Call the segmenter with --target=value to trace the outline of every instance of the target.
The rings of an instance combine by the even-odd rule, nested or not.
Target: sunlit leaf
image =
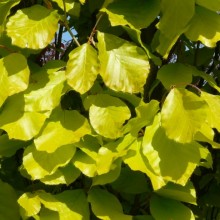
[[[130,27],[137,28],[141,28],[148,27],[150,24],[156,17],[159,13],[160,7],[159,1],[157,0],[147,0],[149,1],[141,0],[132,1],[134,0],[127,0],[126,2],[122,0],[118,1],[115,1],[107,6],[107,8],[104,8],[100,11],[106,12],[108,15],[112,26],[123,25],[129,25]]]
[[[149,67],[150,69],[148,58],[146,54],[142,48],[138,47],[131,43],[115,36],[114,35],[106,34],[98,32],[98,45],[100,65],[100,73],[106,85],[111,89],[118,91],[133,93],[143,91],[143,87],[146,81],[149,71]]]
[[[208,47],[215,47],[217,42],[220,40],[220,19],[219,15],[215,12],[209,10],[199,6],[196,7],[196,12],[191,21],[189,27],[185,33],[186,37],[190,39],[192,41],[200,41],[205,45]]]
[[[166,184],[166,182],[162,177],[157,175],[150,165],[149,162],[146,157],[145,158],[142,152],[142,141],[140,140],[136,140],[136,141],[132,143],[129,149],[128,153],[124,158],[124,163],[125,163],[129,166],[131,170],[138,171],[140,171],[146,174],[150,179],[155,190],[159,189]]]
[[[47,117],[47,113],[30,112],[26,112],[24,109],[24,98],[22,94],[18,94],[12,96],[7,99],[7,101],[2,109],[0,113],[0,128],[6,131],[7,131],[9,137],[11,140],[11,138],[23,140],[29,140],[31,139],[38,134],[44,123]]]
[[[0,219],[5,220],[13,219],[14,220],[20,220],[19,209],[17,202],[17,196],[15,190],[8,184],[0,180]]]
[[[126,215],[123,212],[122,207],[120,203],[116,197],[110,193],[105,190],[99,189],[93,189],[89,191],[88,200],[91,204],[92,210],[95,215],[100,219],[105,220],[111,220],[115,219],[126,220],[132,220],[132,216]]]
[[[141,131],[141,129],[153,122],[154,117],[157,113],[159,110],[159,102],[155,100],[152,100],[148,103],[143,103],[138,106],[135,110],[137,115],[135,118],[130,119],[126,126],[125,127],[124,133],[128,132],[129,131],[133,136],[137,136],[139,131]]]
[[[106,94],[98,94],[100,95],[92,96],[88,97],[84,104],[89,106],[90,104],[89,113],[90,122],[95,131],[99,134],[105,137],[113,139],[120,137],[123,133],[122,132],[123,125],[126,120],[130,118],[130,111],[126,104],[119,99]],[[111,129],[108,128],[110,127]]]
[[[20,0],[2,0],[0,3],[0,37],[4,29],[4,25],[6,18],[9,13],[11,8],[20,2]]]
[[[185,206],[181,203],[177,201],[170,199],[165,198],[157,196],[153,196],[151,199],[150,205],[150,209],[151,213],[155,220],[171,220],[169,219],[176,220],[194,220],[195,218],[192,212],[189,208]]]
[[[13,44],[22,48],[41,49],[47,46],[51,42],[58,27],[58,22],[60,17],[57,11],[52,11],[40,5],[35,5],[28,8],[22,9],[17,11],[16,14],[10,17],[9,22],[7,22],[7,32],[8,36],[12,38],[12,44]]]
[[[80,189],[76,190],[67,190],[59,194],[53,195],[48,193],[42,192],[38,192],[38,195],[41,201],[41,202],[47,209],[58,212],[60,220],[68,220],[72,219],[77,220],[89,220],[89,208],[87,200],[84,191]]]
[[[36,147],[34,145],[30,145],[30,146],[26,148],[24,153],[23,160],[23,164],[28,173],[32,178],[33,180],[38,179],[44,178],[45,176],[53,174],[59,167],[63,167],[68,164],[74,155],[76,150],[74,146],[72,145],[66,145],[61,147],[54,152],[52,153],[48,153],[44,151],[37,151]]]
[[[71,163],[70,162],[67,166],[58,168],[52,175],[46,176],[44,178],[40,179],[40,181],[48,185],[55,185],[64,184],[68,185],[75,181],[80,175],[81,172]]]
[[[54,73],[49,74],[45,71],[43,70],[41,71],[36,73],[32,75],[31,76],[31,82],[29,87],[24,96],[25,98],[25,110],[30,112],[34,111],[38,112],[49,111],[53,109],[57,106],[59,105],[64,82],[65,80],[65,75],[64,71],[52,72]]]
[[[202,146],[196,142],[188,143],[179,143],[175,141],[170,139],[165,135],[165,131],[160,126],[160,117],[156,117],[152,125],[147,127],[146,127],[142,145],[143,149],[143,153],[144,157],[148,160],[149,165],[154,172],[159,176],[161,176],[164,180],[171,181],[178,184],[185,185],[195,169],[201,159],[200,154],[200,149]]]
[[[23,195],[19,197],[18,202],[18,203],[22,208],[23,215],[26,217],[30,217],[34,215],[38,214],[41,208],[41,205],[40,200],[37,195],[36,195],[29,193],[28,193],[21,194]]]
[[[86,118],[85,118],[80,114],[76,111],[64,111],[59,108],[55,109],[50,118],[45,126],[42,130],[38,137],[34,140],[37,150],[41,151],[45,151],[49,153],[53,152],[59,148],[61,146],[68,144],[74,143],[79,141],[81,137],[85,135],[90,133],[90,127],[88,122]]]
[[[70,86],[75,90],[81,93],[84,93],[88,91],[92,86],[98,74],[98,70],[99,66],[98,61],[98,56],[96,51],[92,46],[87,43],[79,47],[78,47],[72,51],[69,55],[69,60],[68,60],[66,73],[67,77],[67,81]]]
[[[161,113],[161,118],[162,126],[165,130],[166,133],[169,138],[173,139],[178,142],[184,143],[188,143],[192,141],[196,132],[200,129],[202,125],[207,118],[208,106],[204,100],[193,93],[186,90],[182,89],[173,88],[169,93],[163,105]]]

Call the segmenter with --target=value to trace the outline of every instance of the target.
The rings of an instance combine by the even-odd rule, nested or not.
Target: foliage
[[[219,111],[220,105],[220,31],[220,0],[173,0],[98,0],[2,0],[0,4],[0,214],[0,220],[18,219],[105,220],[166,220],[220,219],[220,115]]]

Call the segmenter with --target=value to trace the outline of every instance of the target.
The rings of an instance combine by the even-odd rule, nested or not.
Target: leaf
[[[142,103],[135,109],[137,117],[136,115],[136,117],[129,120],[125,127],[124,133],[129,132],[134,136],[137,136],[139,131],[146,126],[152,123],[153,120],[155,115],[156,115],[159,110],[159,102],[155,100],[152,100],[148,103]]]
[[[220,11],[220,0],[196,0],[196,4],[197,4],[210,10],[212,10],[216,12],[216,11]]]
[[[48,9],[40,5],[34,5],[34,6],[17,11],[14,15],[10,17],[7,23],[7,32],[8,36],[12,38],[12,44],[22,48],[38,49],[42,49],[48,45],[51,42],[58,27],[58,22],[60,18],[59,14],[55,11],[48,10]]]
[[[6,18],[10,12],[10,9],[14,6],[20,2],[20,0],[2,0],[0,3],[0,37],[1,35],[4,30],[4,25]]]
[[[1,88],[0,95],[0,107],[6,99],[7,97],[25,90],[28,86],[29,80],[29,68],[28,68],[26,59],[23,55],[15,53],[13,53],[1,59],[0,60],[0,66],[1,70],[0,77],[0,84]]]
[[[161,11],[162,15],[160,21],[157,25],[157,26],[159,30],[156,35],[154,36],[158,38],[158,40],[157,44],[155,47],[156,51],[161,54],[164,58],[167,58],[170,51],[173,46],[179,37],[186,29],[189,22],[193,16],[194,15],[195,1],[189,0],[184,1],[184,2],[180,0],[173,0],[171,5],[169,0],[162,0],[161,5]]]
[[[61,147],[54,152],[53,153],[49,153],[42,151],[37,151],[36,147],[33,144],[31,145],[25,149],[23,157],[23,164],[28,173],[32,178],[32,180],[40,179],[45,177],[45,176],[53,174],[59,167],[63,167],[67,165],[75,154],[75,147],[72,145],[66,145]]]
[[[34,112],[32,111],[39,112],[50,111],[52,110],[59,105],[62,92],[63,86],[65,79],[65,75],[64,71],[52,72],[54,73],[48,74],[43,70],[41,71],[31,75],[31,82],[28,89],[25,93],[24,98],[25,96],[25,110],[27,111]]]
[[[10,157],[14,155],[18,149],[22,148],[27,146],[27,143],[19,140],[9,140],[8,135],[5,134],[0,136],[0,158],[5,157]]]
[[[195,218],[191,210],[190,209],[179,202],[177,201],[161,197],[155,196],[154,195],[151,199],[150,204],[150,209],[151,213],[155,220],[171,220],[169,219],[176,220],[194,220]]]
[[[132,216],[126,215],[123,212],[122,207],[120,203],[116,197],[108,192],[102,189],[101,189],[96,188],[89,191],[88,200],[91,204],[92,210],[96,217],[103,220],[111,220],[115,219],[126,220],[132,220]]]
[[[166,184],[166,183],[162,177],[163,176],[158,176],[154,171],[150,165],[149,162],[146,157],[145,158],[142,152],[142,141],[139,139],[134,142],[133,142],[129,148],[128,154],[123,158],[124,163],[128,165],[132,171],[139,171],[145,173],[150,179],[153,186],[154,190],[156,190],[160,188]]]
[[[71,144],[79,141],[81,137],[91,132],[89,124],[86,118],[85,118],[80,114],[76,111],[65,111],[65,112],[59,108],[58,108],[54,110],[54,111],[39,135],[38,136],[34,141],[37,150],[41,151],[45,151],[49,153],[51,153],[55,151],[60,147],[67,144]]]
[[[69,55],[69,59],[67,65],[66,73],[67,79],[68,84],[75,90],[81,93],[82,94],[88,91],[92,86],[98,74],[99,65],[98,62],[98,56],[96,51],[92,46],[87,43],[86,43],[79,47],[78,47],[72,51]]]
[[[90,109],[89,110],[89,114],[90,122],[95,131],[99,134],[105,137],[113,139],[117,138],[122,136],[123,132],[122,134],[123,125],[126,120],[130,118],[130,111],[126,104],[119,99],[106,94],[98,94],[100,95],[91,96],[87,97],[87,98],[84,103],[85,107]],[[111,129],[108,128],[111,127]]]
[[[162,108],[161,115],[161,120],[162,126],[165,130],[167,136],[171,139],[173,139],[178,142],[184,143],[188,143],[192,141],[196,133],[201,127],[204,122],[207,119],[208,107],[205,101],[193,93],[186,90],[182,89],[173,88],[167,96]]]
[[[76,189],[78,190],[66,190],[63,192],[59,194],[53,195],[48,193],[42,192],[38,192],[38,195],[41,201],[41,202],[47,209],[58,212],[60,220],[68,220],[72,219],[77,220],[89,220],[89,208],[87,200],[84,191],[80,189]]]
[[[166,135],[164,129],[160,125],[160,114],[155,119],[152,125],[146,127],[142,145],[142,149],[143,155],[148,162],[150,169],[154,171],[155,175],[156,175],[164,179],[164,181],[170,181],[184,186],[186,184],[196,167],[199,163],[201,158],[200,153],[200,149],[202,146],[196,142],[186,143],[180,143],[170,139]]]
[[[121,160],[119,159],[120,160],[116,160],[114,164],[112,164],[111,171],[110,169],[108,173],[100,174],[102,175],[97,175],[94,177],[93,178],[92,186],[99,185],[103,185],[114,182],[120,175],[121,167]]]
[[[156,191],[157,194],[163,197],[164,197],[180,201],[190,203],[196,205],[196,192],[194,187],[192,183],[192,182],[189,181],[185,186],[177,185],[178,184],[168,183],[167,185],[160,189]]]
[[[11,219],[16,220],[20,220],[19,209],[17,202],[17,197],[16,193],[12,187],[7,183],[6,183],[1,180],[0,181],[0,219],[5,220]]]
[[[159,13],[160,7],[160,2],[157,0],[147,0],[149,1],[141,0],[134,1],[132,0],[127,0],[126,2],[122,0],[118,1],[115,1],[107,6],[107,8],[104,8],[100,10],[108,14],[112,27],[113,26],[121,25],[125,26],[127,25],[133,28],[137,28],[138,29],[148,27],[151,23],[156,17]]]
[[[28,217],[30,217],[36,215],[40,212],[41,206],[40,200],[38,196],[35,194],[29,193],[25,193],[21,195],[18,200],[18,204],[21,206],[22,210],[23,216]]]
[[[220,38],[220,19],[219,15],[215,12],[209,10],[199,6],[196,7],[196,12],[191,21],[189,27],[185,33],[186,37],[190,39],[192,41],[201,41],[205,46],[210,47],[215,47],[217,42]]]
[[[80,151],[77,151],[73,159],[73,163],[75,167],[76,167],[85,175],[89,177],[93,177],[97,175],[97,171],[95,157],[93,160],[93,158],[89,156],[85,153],[79,150]]]
[[[129,42],[110,34],[105,34],[98,31],[98,45],[100,65],[100,73],[106,85],[111,89],[118,91],[128,92],[131,93],[135,93],[143,91],[143,87],[146,81],[147,75],[148,77],[150,67],[149,62],[147,56],[144,51],[140,48]]]
[[[160,68],[158,72],[157,77],[162,83],[165,88],[169,90],[172,86],[179,86],[184,87],[192,82],[192,73],[193,69],[183,64],[179,63],[175,63],[171,64],[165,65]]]
[[[130,170],[128,167],[125,167],[121,169],[121,172],[119,178],[110,185],[114,188],[113,189],[121,193],[135,194],[146,193],[144,192],[149,192],[150,188],[150,186],[149,186],[145,175],[139,171],[140,172]]]
[[[66,12],[72,16],[79,17],[80,13],[80,4],[77,2],[71,1],[67,1],[65,0],[63,3],[63,0],[53,0],[51,1],[56,2],[61,9],[64,10],[64,2],[65,4],[65,8]]]
[[[216,95],[213,95],[202,91],[201,96],[207,103],[209,107],[209,112],[208,116],[210,125],[212,128],[216,128],[219,132],[220,130],[220,114],[219,110],[220,106],[220,96]]]
[[[66,184],[67,186],[71,184],[73,182],[80,176],[81,172],[71,163],[70,163],[66,165],[68,166],[58,168],[52,175],[45,176],[45,177],[41,179],[39,180],[45,184],[50,185]]]
[[[24,98],[23,94],[17,94],[8,98],[0,113],[0,128],[6,131],[10,139],[29,140],[31,139],[38,134],[44,123],[47,117],[47,113],[27,112],[24,109]]]

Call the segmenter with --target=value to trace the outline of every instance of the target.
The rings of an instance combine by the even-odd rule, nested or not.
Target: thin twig
[[[78,46],[80,46],[80,44],[76,37],[74,35],[69,27],[67,20],[66,8],[65,1],[66,0],[63,0],[64,14],[64,22],[63,23],[65,27],[71,36],[74,41],[77,45]]]
[[[0,45],[0,48],[2,48],[6,50],[11,53],[16,53],[16,51],[14,51],[11,49],[3,45]]]
[[[88,40],[88,43],[91,43],[89,44],[93,43],[93,38],[96,32],[96,30],[97,26],[101,19],[103,15],[104,14],[100,14],[100,15],[97,20],[91,32],[90,36]]]

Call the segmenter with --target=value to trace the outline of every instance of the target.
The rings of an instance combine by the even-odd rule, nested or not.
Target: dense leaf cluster
[[[220,134],[220,64],[220,16],[220,0],[98,0],[2,0],[0,4],[0,220],[32,219],[91,220],[95,219],[112,220],[167,220],[220,219]],[[67,35],[72,39],[68,42]]]

